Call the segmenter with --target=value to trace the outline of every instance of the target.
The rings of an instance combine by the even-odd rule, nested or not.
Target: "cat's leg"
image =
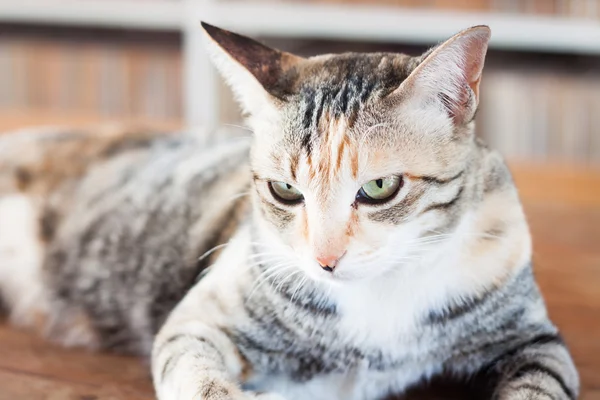
[[[282,400],[279,396],[272,394],[265,394],[255,395],[243,392],[238,383],[242,380],[247,368],[246,363],[237,350],[235,345],[223,331],[198,321],[177,322],[171,319],[155,340],[152,357],[152,373],[158,400],[238,400],[254,398],[264,400]]]
[[[216,264],[211,267],[211,272],[192,288],[175,308],[155,338],[152,354],[152,372],[155,389],[159,400],[239,400],[260,398],[266,400],[282,400],[278,396],[270,394],[255,394],[242,391],[240,384],[245,382],[254,371],[250,362],[243,357],[230,333],[240,328],[239,321],[247,320],[247,310],[242,292],[248,285],[252,285],[254,281],[247,267],[243,264],[248,256],[243,244],[237,245],[245,239],[250,240],[246,230],[237,235],[238,240],[232,241],[219,258]]]
[[[159,400],[167,400],[200,399],[204,400],[223,399],[240,399],[245,398],[238,386],[234,383],[243,370],[243,364],[236,352],[235,347],[227,337],[217,329],[196,321],[180,324],[165,327],[156,338],[152,356],[152,371],[155,388]]]
[[[578,397],[579,387],[578,375],[570,356],[559,335],[552,333],[540,335],[512,350],[495,364],[494,368],[501,376],[494,398],[498,400],[574,400]]]

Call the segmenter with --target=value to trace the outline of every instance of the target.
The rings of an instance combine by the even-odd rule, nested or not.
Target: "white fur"
[[[0,197],[0,290],[4,299],[8,303],[12,322],[21,325],[30,325],[35,322],[34,318],[41,313],[45,312],[46,305],[42,283],[41,266],[44,249],[40,241],[38,231],[38,214],[32,200],[23,194],[14,194]]]

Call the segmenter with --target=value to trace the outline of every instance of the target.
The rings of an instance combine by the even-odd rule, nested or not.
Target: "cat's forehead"
[[[370,95],[388,92],[396,88],[404,81],[416,64],[416,59],[403,54],[385,53],[345,53],[318,56],[309,58],[298,64],[297,68],[291,73],[295,75],[296,82],[292,95],[288,100],[294,102],[305,102],[312,99],[322,93],[325,101],[342,101],[346,98],[361,97],[364,102]]]
[[[330,54],[311,57],[298,64],[298,76],[303,84],[311,85],[312,84],[319,85],[327,83],[341,85],[347,80],[359,77],[384,86],[389,85],[393,86],[399,84],[410,73],[418,59],[407,55],[398,53],[342,53],[340,54]]]
[[[345,168],[351,171],[355,179],[360,171],[384,173],[386,167],[404,168],[421,173],[432,173],[460,152],[455,151],[455,145],[444,141],[439,135],[427,134],[432,126],[432,119],[439,117],[446,126],[447,118],[441,113],[423,115],[421,110],[405,109],[398,104],[397,96],[390,102],[391,93],[401,86],[421,60],[402,54],[377,53],[365,54],[350,53],[345,54],[314,57],[301,64],[295,72],[297,83],[294,91],[278,109],[278,118],[270,120],[263,118],[258,143],[261,150],[255,154],[269,154],[280,163],[281,159],[289,159],[292,166],[301,164],[302,159],[311,164],[311,172],[320,171],[318,175],[337,174]],[[403,99],[403,104],[410,104],[409,99]]]
[[[301,137],[304,146],[310,141],[315,141],[332,129],[345,129],[348,134],[364,132],[370,126],[381,122],[386,116],[382,100],[391,92],[400,86],[403,81],[407,78],[418,61],[414,58],[403,54],[383,53],[347,53],[343,54],[319,56],[308,59],[295,70],[296,83],[294,92],[288,96],[284,106],[285,124],[284,130],[288,137],[294,141]]]

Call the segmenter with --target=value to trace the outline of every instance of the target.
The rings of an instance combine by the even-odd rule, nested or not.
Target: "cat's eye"
[[[390,176],[370,181],[361,187],[356,197],[356,201],[373,204],[376,203],[383,203],[393,198],[397,194],[403,183],[403,180],[401,176]]]
[[[281,202],[285,204],[296,204],[302,202],[303,196],[301,192],[293,186],[287,183],[279,181],[270,181],[269,184],[269,188],[274,198]]]

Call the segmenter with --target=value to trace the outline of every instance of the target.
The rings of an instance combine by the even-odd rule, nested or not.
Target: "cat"
[[[481,378],[483,391],[462,397],[506,400],[578,398],[579,378],[565,344],[549,318],[532,272],[530,234],[510,172],[499,154],[489,149],[473,134],[479,87],[491,30],[480,25],[461,32],[418,57],[391,53],[348,53],[304,58],[273,49],[246,37],[203,23],[208,53],[238,98],[254,136],[250,140],[236,139],[207,148],[192,134],[161,135],[144,132],[97,134],[77,132],[20,132],[0,137],[0,288],[11,322],[32,328],[65,345],[114,350],[150,356],[153,381],[159,400],[277,400],[372,400],[409,393],[417,384],[447,376],[469,383]]]

